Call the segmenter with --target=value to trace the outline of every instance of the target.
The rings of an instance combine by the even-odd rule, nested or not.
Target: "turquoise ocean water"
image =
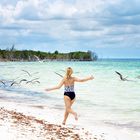
[[[96,78],[94,80],[83,83],[76,83],[75,87],[76,95],[76,102],[73,107],[75,111],[77,111],[80,116],[79,120],[82,124],[87,125],[91,127],[96,124],[118,128],[132,130],[133,132],[140,133],[140,60],[132,60],[129,59],[125,60],[101,60],[94,62],[45,62],[41,63],[37,62],[0,62],[0,79],[4,81],[6,84],[0,83],[0,99],[12,102],[24,103],[29,104],[46,106],[53,109],[58,113],[57,117],[62,120],[62,115],[64,110],[63,95],[63,87],[59,90],[53,91],[48,93],[43,90],[47,87],[51,87],[57,85],[61,81],[61,77],[54,72],[64,75],[64,71],[68,66],[72,67],[74,71],[73,75],[80,78],[90,76],[88,75],[92,75]],[[12,87],[10,81],[14,79],[18,82],[22,79],[31,80],[35,78],[40,78],[36,79],[41,83],[36,82],[32,83],[26,83],[24,80],[20,85],[14,84]],[[119,72],[130,81],[121,81],[115,71]],[[26,70],[32,74],[30,76],[22,70]]]

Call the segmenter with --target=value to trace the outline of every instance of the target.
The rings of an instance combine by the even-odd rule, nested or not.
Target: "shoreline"
[[[100,136],[100,140],[104,140],[104,134],[99,135],[101,136],[94,135],[83,127],[81,128],[74,126],[65,126],[60,124],[49,122],[41,117],[34,114],[33,109],[30,108],[26,106],[24,107],[23,105],[21,106],[20,107],[19,104],[13,103],[10,104],[12,105],[7,105],[8,102],[0,101],[1,102],[0,109],[0,139],[9,140],[33,140],[31,139],[38,140],[90,140],[94,139],[99,140],[98,136],[99,138]],[[33,106],[35,112],[40,109],[43,109],[39,107],[41,106]]]
[[[96,60],[92,60],[84,59],[86,60],[76,59],[45,59],[46,62],[49,61],[94,61],[107,60],[140,60],[140,58],[99,58]],[[15,60],[1,59],[0,57],[0,62],[38,62],[39,60],[21,60],[23,59],[19,60]],[[40,62],[41,61],[45,60],[44,59],[40,59]]]
[[[44,60],[36,60],[38,61],[34,60],[36,61],[24,60],[0,60],[0,62],[95,62],[95,60],[82,60],[74,59],[76,60],[70,59],[72,60],[62,59],[48,59]],[[97,59],[96,61],[98,61]]]
[[[37,140],[44,139],[49,139],[53,140],[58,139],[66,139],[64,138],[73,139],[77,139],[77,140],[81,139],[78,133],[74,133],[72,128],[67,128],[60,126],[62,125],[51,124],[43,120],[38,119],[32,116],[27,116],[22,113],[17,112],[12,110],[12,111],[2,108],[0,108],[0,115],[1,113],[0,122],[0,130],[4,128],[8,130],[9,131],[5,132],[5,140],[8,139],[9,136],[13,138],[13,139],[17,138],[15,139],[39,139]],[[2,138],[2,134],[3,135],[1,132],[0,136],[1,134],[0,138]]]
[[[0,139],[9,140],[33,140],[31,139],[38,140],[133,140],[139,140],[140,136],[136,136],[132,133],[128,131],[124,130],[116,129],[112,129],[111,127],[107,127],[100,125],[96,126],[98,125],[93,124],[93,128],[91,128],[82,124],[80,126],[76,124],[61,125],[56,118],[53,118],[52,110],[49,110],[46,105],[45,116],[42,106],[38,104],[39,105],[25,104],[12,102],[4,101],[2,98],[0,101]]]

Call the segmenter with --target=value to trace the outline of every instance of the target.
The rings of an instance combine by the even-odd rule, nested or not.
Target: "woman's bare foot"
[[[77,119],[78,121],[78,116],[76,112],[74,116],[76,121]]]
[[[66,124],[63,120],[62,124],[65,125]]]

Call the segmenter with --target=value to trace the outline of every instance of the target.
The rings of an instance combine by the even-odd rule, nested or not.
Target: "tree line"
[[[64,61],[62,60],[75,61],[94,61],[98,59],[98,57],[96,53],[91,51],[87,51],[87,52],[80,51],[65,53],[61,53],[57,51],[57,50],[52,53],[48,52],[37,51],[29,50],[16,50],[13,45],[10,49],[6,49],[4,50],[0,49],[0,57],[1,61],[28,61],[45,60],[43,61],[52,60],[56,60],[60,61],[58,60]]]

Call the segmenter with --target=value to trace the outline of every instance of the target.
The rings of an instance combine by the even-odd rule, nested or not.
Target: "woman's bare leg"
[[[66,109],[65,112],[64,117],[63,124],[65,124],[68,117],[69,113],[73,114],[76,120],[78,120],[77,115],[77,113],[72,110],[71,107],[75,100],[74,98],[71,102],[71,99],[69,97],[65,96],[64,95],[64,100]]]
[[[67,119],[69,114],[65,108],[64,119],[62,124],[65,125]],[[71,103],[70,107],[71,107],[75,100],[74,98],[72,101],[71,99]]]
[[[64,126],[66,123],[66,121],[68,117],[69,113],[65,110],[64,117],[64,119],[62,123]]]

